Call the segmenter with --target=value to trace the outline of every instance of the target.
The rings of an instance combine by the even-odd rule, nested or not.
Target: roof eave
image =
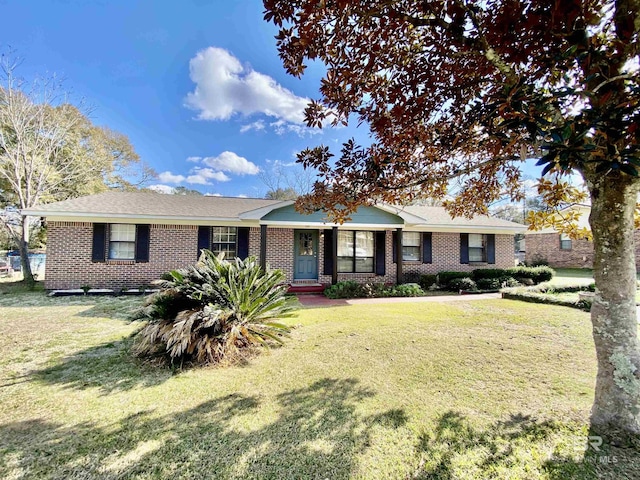
[[[418,216],[410,213],[402,209],[392,205],[382,204],[375,204],[374,207],[402,218],[405,224],[416,224],[424,223],[427,219]]]
[[[430,224],[423,223],[419,224],[404,225],[404,229],[414,228],[420,230],[435,232],[464,232],[493,233],[501,233],[510,234],[523,233],[527,231],[527,227],[524,225],[520,226],[474,225],[437,224]]]
[[[163,215],[137,214],[115,213],[77,212],[30,210],[23,210],[22,213],[28,216],[50,218],[51,217],[74,218],[82,219],[87,218],[96,218],[115,219],[119,218],[126,219],[157,220],[174,221],[178,220],[183,221],[241,221],[240,217],[222,217],[200,216]]]
[[[295,202],[291,200],[287,200],[271,205],[266,206],[240,213],[238,217],[242,220],[260,220],[261,218],[274,210],[288,206]]]

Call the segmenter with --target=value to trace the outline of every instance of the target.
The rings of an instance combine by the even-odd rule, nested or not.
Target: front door
[[[295,230],[294,234],[295,252],[294,250],[295,260],[294,279],[317,279],[318,266],[317,262],[318,240],[318,230]]]

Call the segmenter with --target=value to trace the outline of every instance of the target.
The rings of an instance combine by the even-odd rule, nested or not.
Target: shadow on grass
[[[98,388],[103,396],[118,391],[124,391],[139,387],[148,387],[158,385],[171,378],[173,372],[166,368],[159,368],[147,365],[132,356],[131,349],[134,340],[132,336],[121,340],[107,343],[86,349],[64,358],[54,365],[43,369],[31,372],[29,376],[32,381],[48,384],[57,384],[80,390],[92,388]]]
[[[59,301],[66,299],[71,302],[87,302],[88,308],[74,315],[78,317],[91,318],[104,318],[124,320],[132,322],[134,321],[135,312],[140,309],[144,301],[145,296],[108,296],[88,296],[66,297],[56,297]]]
[[[631,449],[614,449],[606,444],[597,449],[593,449],[593,432],[581,435],[557,422],[539,421],[525,415],[512,415],[508,420],[497,422],[487,428],[479,429],[460,413],[449,411],[437,419],[434,429],[420,435],[416,450],[422,461],[414,479],[447,479],[460,478],[461,471],[467,472],[468,478],[500,478],[509,472],[516,478],[537,478],[542,477],[559,480],[570,479],[586,480],[600,478],[640,478],[638,466],[638,451]],[[539,465],[539,471],[517,471],[522,464]]]
[[[130,415],[110,425],[87,423],[72,425],[56,424],[43,419],[12,423],[0,427],[0,478],[99,478],[104,479],[127,478],[141,475],[157,478],[315,478],[347,479],[355,472],[357,454],[369,446],[372,428],[393,429],[403,426],[408,419],[402,410],[393,410],[374,416],[364,416],[357,413],[358,403],[374,394],[369,390],[359,387],[355,379],[339,380],[326,378],[307,387],[288,391],[278,396],[278,405],[275,411],[270,407],[262,410],[260,397],[235,394],[217,398],[181,412],[158,416],[152,410]]]

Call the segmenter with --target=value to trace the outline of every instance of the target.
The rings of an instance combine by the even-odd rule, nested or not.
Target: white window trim
[[[108,225],[107,258],[110,261],[134,261],[136,252],[136,245],[137,229],[135,224],[125,224],[113,223]],[[113,240],[112,236],[114,232],[114,227],[133,227],[133,240]],[[112,256],[112,245],[125,245],[123,244],[132,245],[132,252],[131,256],[123,257],[116,257]]]

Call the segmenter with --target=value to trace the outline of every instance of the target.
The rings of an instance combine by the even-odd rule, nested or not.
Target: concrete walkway
[[[396,297],[374,298],[340,299],[330,299],[321,294],[317,295],[298,295],[297,298],[304,307],[324,307],[343,306],[365,304],[406,303],[452,302],[497,299],[502,298],[500,293],[489,293],[485,294],[465,295],[448,295],[436,296],[414,297]]]

